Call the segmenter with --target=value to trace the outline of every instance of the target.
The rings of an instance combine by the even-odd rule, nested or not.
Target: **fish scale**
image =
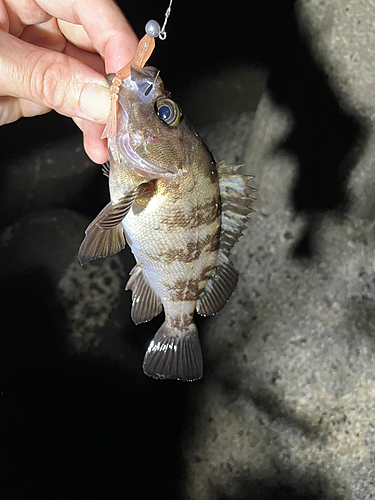
[[[163,300],[164,308],[173,311],[172,305],[166,306],[165,302],[174,302],[167,297],[173,298],[174,283],[180,281],[198,280],[204,285],[207,279],[202,272],[206,268],[213,265],[217,257],[218,245],[210,252],[205,251],[210,242],[200,249],[200,243],[208,236],[216,234],[220,224],[220,214],[209,224],[197,225],[193,217],[190,221],[190,225],[186,226],[186,220],[182,217],[180,226],[179,219],[173,217],[175,213],[183,214],[188,207],[192,207],[191,212],[199,213],[198,207],[207,200],[212,200],[215,194],[218,198],[218,187],[216,183],[206,187],[206,192],[198,187],[200,183],[193,178],[194,168],[191,168],[191,175],[184,174],[179,176],[180,182],[178,187],[174,184],[170,187],[168,181],[157,181],[154,196],[142,211],[138,211],[136,202],[123,222],[124,229],[133,242],[132,249],[138,263],[142,266],[144,274],[153,289]],[[195,184],[188,197],[184,196],[184,184]],[[167,219],[172,216],[175,222],[171,225]],[[195,303],[198,298],[197,293],[191,312],[194,311]],[[175,315],[179,314],[175,307]]]
[[[203,375],[203,360],[198,334],[193,315],[195,309],[202,316],[216,314],[223,307],[236,287],[238,275],[229,258],[232,247],[239,239],[252,211],[254,189],[246,184],[251,177],[237,173],[237,168],[223,162],[216,165],[210,152],[198,136],[164,86],[157,69],[152,67],[141,68],[132,65],[128,76],[120,83],[117,74],[118,104],[115,123],[112,116],[108,138],[110,165],[103,170],[108,175],[111,200],[89,226],[79,252],[80,263],[122,251],[127,242],[131,248],[136,261],[125,289],[132,291],[132,319],[137,324],[149,321],[164,309],[165,321],[153,338],[145,355],[143,369],[147,375],[160,379],[197,380]],[[168,121],[169,113],[158,113],[164,106],[171,110],[172,121]],[[112,82],[113,74],[107,78]]]

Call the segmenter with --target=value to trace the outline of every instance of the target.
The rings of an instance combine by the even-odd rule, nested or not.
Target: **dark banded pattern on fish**
[[[156,262],[172,263],[176,261],[186,263],[192,262],[200,258],[203,253],[209,253],[214,252],[216,255],[219,245],[219,229],[217,229],[215,233],[207,235],[194,241],[188,241],[185,246],[179,246],[176,248],[171,248],[161,253],[154,254],[147,252],[145,252],[151,260],[158,261]]]
[[[197,279],[181,280],[172,281],[169,286],[170,292],[169,299],[174,302],[187,301],[189,302],[194,301],[194,307],[195,309],[195,304],[200,294],[204,288],[206,283],[206,278],[204,281],[200,278],[195,278]]]
[[[88,228],[78,256],[82,262],[121,251],[127,241],[137,261],[125,289],[132,291],[132,318],[136,324],[149,321],[164,309],[165,321],[151,342],[144,359],[143,368],[147,375],[162,379],[197,380],[203,375],[203,363],[197,329],[194,323],[194,310],[204,316],[217,313],[229,298],[237,283],[237,273],[228,257],[231,249],[244,230],[251,209],[253,189],[247,186],[248,177],[238,174],[235,167],[222,163],[217,166],[208,150],[183,116],[178,123],[170,126],[157,116],[155,103],[163,97],[173,104],[170,94],[165,89],[156,69],[148,66],[142,69],[132,66],[130,76],[123,81],[118,94],[117,135],[108,139],[109,147],[110,167],[105,167],[104,172],[109,178],[111,201]]]
[[[178,210],[172,211],[163,219],[160,221],[162,225],[166,225],[166,229],[169,230],[176,227],[194,227],[212,223],[220,216],[220,197],[218,196],[203,205],[195,207],[191,210],[187,212]]]

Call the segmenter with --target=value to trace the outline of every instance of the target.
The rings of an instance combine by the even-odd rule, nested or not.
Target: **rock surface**
[[[314,498],[373,498],[375,473],[374,454],[375,332],[375,269],[373,224],[349,213],[342,221],[333,216],[325,216],[315,234],[316,256],[299,259],[294,258],[294,247],[305,234],[303,217],[296,218],[285,194],[291,191],[293,175],[289,175],[272,184],[272,198],[261,197],[249,229],[234,249],[233,260],[240,274],[239,285],[223,311],[204,325],[203,339],[206,374],[195,403],[194,437],[187,447],[186,455],[188,464],[187,499],[252,498],[256,490],[256,498],[299,498],[304,495]],[[266,182],[279,179],[283,158],[269,167]],[[260,194],[270,192],[270,185],[263,191],[263,177],[253,181]],[[223,136],[229,123],[222,126]],[[289,169],[293,172],[293,162],[289,162]],[[218,149],[223,147],[219,138]]]
[[[375,58],[371,49],[374,36],[375,5],[371,2],[333,2],[309,1],[296,3],[301,28],[317,59],[327,73],[329,85],[335,93],[326,100],[326,109],[320,109],[321,95],[318,90],[314,104],[306,103],[305,109],[311,111],[316,107],[314,126],[327,131],[327,142],[322,141],[324,171],[319,163],[320,154],[308,129],[315,133],[298,114],[304,100],[303,92],[280,105],[280,99],[275,100],[277,82],[270,82],[269,90],[262,98],[254,118],[241,116],[245,130],[251,130],[248,146],[243,153],[246,172],[255,174],[254,185],[259,191],[259,199],[248,230],[233,251],[233,260],[240,273],[239,285],[223,311],[205,324],[203,336],[206,374],[195,400],[196,417],[192,429],[192,438],[185,448],[187,465],[186,499],[305,498],[350,499],[367,500],[375,497],[374,417],[375,413],[375,280],[374,193],[375,101],[374,92]],[[217,156],[236,157],[240,150],[224,142],[232,122],[215,125],[215,135],[206,134],[208,144]],[[307,178],[312,159],[316,161],[317,180]],[[333,95],[337,96],[341,110],[335,107]],[[333,156],[334,147],[342,153]],[[326,158],[336,160],[331,166]]]

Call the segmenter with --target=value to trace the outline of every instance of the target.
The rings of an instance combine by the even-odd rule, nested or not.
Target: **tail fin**
[[[174,379],[186,381],[193,381],[201,378],[203,374],[203,359],[196,326],[193,322],[186,330],[181,331],[164,323],[157,332],[152,340],[144,358],[143,367],[145,374],[158,379]]]

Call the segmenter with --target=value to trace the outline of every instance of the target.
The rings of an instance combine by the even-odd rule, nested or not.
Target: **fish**
[[[156,379],[197,380],[203,376],[203,357],[194,315],[195,311],[202,316],[217,314],[225,304],[237,285],[238,273],[229,258],[231,250],[246,228],[254,199],[253,194],[256,190],[247,183],[254,177],[238,173],[238,167],[224,162],[216,163],[211,153],[182,112],[181,108],[164,85],[158,70],[152,66],[144,66],[143,58],[139,65],[131,64],[127,70],[128,76],[108,75],[109,84],[116,89],[116,114],[108,138],[109,163],[103,169],[109,180],[110,201],[87,228],[78,255],[81,264],[118,253],[129,244],[136,261],[125,288],[132,291],[131,317],[135,325],[150,321],[164,310],[165,320],[149,345],[143,361],[143,373]]]

